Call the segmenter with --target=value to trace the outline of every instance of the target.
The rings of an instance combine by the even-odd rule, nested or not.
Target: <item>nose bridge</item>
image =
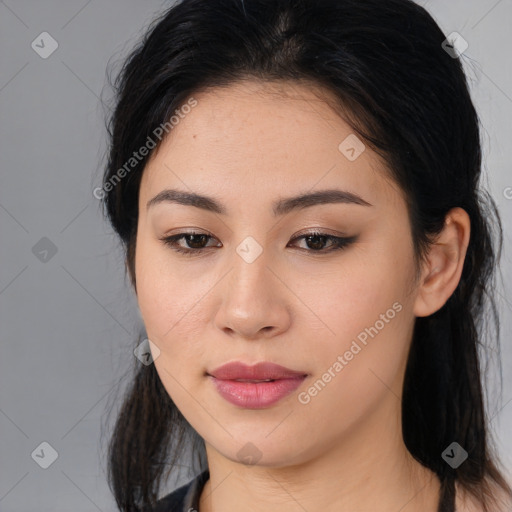
[[[242,290],[248,290],[248,295],[260,293],[259,287],[264,284],[263,289],[267,289],[272,286],[269,280],[270,270],[267,268],[269,263],[269,250],[264,248],[253,236],[247,236],[236,246],[232,261],[234,266],[233,272],[231,278],[230,287],[235,287],[238,293]],[[253,301],[258,297],[252,297]]]
[[[221,291],[221,298],[215,318],[215,323],[219,329],[228,329],[246,338],[254,338],[262,332],[269,334],[279,332],[286,328],[290,321],[288,309],[282,301],[284,298],[278,289],[282,286],[271,269],[272,264],[270,250],[264,248],[255,238],[248,236],[239,243],[230,259],[231,271]]]

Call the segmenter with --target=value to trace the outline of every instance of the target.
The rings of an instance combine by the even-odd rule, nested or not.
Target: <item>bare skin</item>
[[[387,176],[383,161],[368,147],[352,162],[337,147],[354,130],[310,88],[298,83],[275,85],[247,82],[196,94],[197,105],[177,124],[148,163],[141,182],[136,257],[137,298],[149,339],[161,350],[154,363],[164,386],[175,404],[206,443],[210,479],[201,493],[200,512],[287,512],[320,511],[437,512],[440,480],[411,456],[402,441],[400,401],[406,361],[416,317],[430,315],[442,307],[459,283],[470,234],[470,220],[464,209],[454,208],[447,217],[445,227],[416,276],[409,220],[403,193]],[[221,397],[204,373],[227,362],[239,360],[249,364],[267,360],[309,374],[298,390],[271,406],[257,410],[235,406]],[[359,196],[370,205],[326,202],[273,217],[272,206],[275,200],[326,189],[346,190]],[[212,196],[226,208],[225,215],[191,206],[163,201],[148,208],[146,203],[166,188]],[[210,235],[202,250],[183,237],[176,245],[199,252],[189,258],[160,241],[162,237],[192,231]],[[366,328],[383,325],[337,373],[332,366]],[[334,236],[357,237],[341,250],[329,252],[331,240],[297,238],[315,230]],[[263,252],[249,264],[235,250],[248,237],[253,237]],[[331,379],[318,393],[310,392],[312,386],[331,368]],[[256,464],[242,460],[237,452],[255,446]]]

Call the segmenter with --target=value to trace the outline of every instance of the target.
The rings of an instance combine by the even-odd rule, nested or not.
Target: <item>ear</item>
[[[466,211],[461,208],[457,207],[449,211],[445,218],[445,223],[442,231],[431,246],[426,261],[423,265],[418,292],[414,306],[414,314],[419,317],[429,316],[439,310],[447,301],[455,290],[460,280],[470,236],[470,218]]]

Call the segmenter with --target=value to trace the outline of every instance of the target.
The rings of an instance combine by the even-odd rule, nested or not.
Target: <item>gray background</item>
[[[108,60],[117,60],[126,54],[154,16],[170,3],[153,0],[84,0],[52,1],[0,0],[0,160],[1,164],[0,225],[2,235],[0,275],[0,327],[2,354],[0,361],[0,511],[108,511],[116,509],[106,482],[105,440],[101,444],[101,433],[108,434],[119,404],[115,387],[131,363],[138,328],[142,325],[132,290],[124,278],[123,255],[110,227],[103,221],[98,201],[91,191],[100,184],[106,139],[103,108],[99,98],[109,99],[105,76]],[[511,169],[512,153],[510,117],[512,113],[512,80],[510,63],[512,0],[432,0],[423,2],[446,34],[457,31],[469,42],[466,69],[471,82],[472,93],[484,127],[486,185],[497,202],[504,222],[505,248],[502,263],[504,289],[498,289],[502,319],[503,396],[498,402],[495,385],[490,387],[492,425],[498,450],[512,475],[512,314],[507,298],[512,279],[510,260],[511,246],[512,180]],[[44,30],[50,33],[60,46],[48,59],[42,59],[30,45]],[[42,469],[30,455],[45,441],[57,451],[58,457],[48,469]],[[58,251],[36,256],[38,243]],[[185,472],[165,492],[193,476]],[[491,372],[496,372],[495,360],[491,361]]]

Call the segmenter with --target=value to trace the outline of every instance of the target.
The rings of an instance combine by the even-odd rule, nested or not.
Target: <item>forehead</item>
[[[214,189],[217,196],[226,196],[226,203],[235,199],[247,201],[288,192],[339,187],[365,195],[372,204],[377,195],[397,193],[396,188],[388,179],[384,162],[358,137],[350,126],[325,100],[330,94],[305,84],[286,82],[273,83],[250,81],[202,91],[193,95],[197,104],[181,116],[148,162],[141,182],[141,200],[151,197],[167,186],[177,186],[206,194]],[[227,197],[231,188],[237,197]]]

